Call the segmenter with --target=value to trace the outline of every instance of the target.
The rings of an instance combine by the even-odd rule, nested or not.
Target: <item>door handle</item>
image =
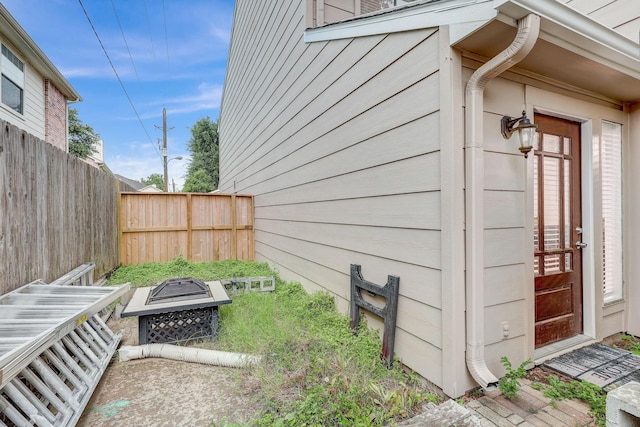
[[[581,242],[582,241],[577,241],[575,244],[577,249],[582,249],[586,247],[587,247],[587,243]]]

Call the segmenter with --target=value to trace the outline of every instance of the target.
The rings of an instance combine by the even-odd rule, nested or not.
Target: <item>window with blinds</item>
[[[622,232],[622,125],[615,123],[602,121],[602,140],[600,154],[602,185],[602,259],[604,304],[609,303],[622,299],[623,295]]]

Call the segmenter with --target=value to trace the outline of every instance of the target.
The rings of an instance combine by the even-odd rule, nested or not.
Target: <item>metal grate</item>
[[[140,344],[186,342],[193,340],[205,338],[217,339],[218,321],[218,313],[217,306],[197,309],[190,309],[165,313],[160,313],[139,317],[139,332]]]

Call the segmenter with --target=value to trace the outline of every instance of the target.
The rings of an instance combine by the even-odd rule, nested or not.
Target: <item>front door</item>
[[[585,245],[581,243],[582,231],[581,214],[580,127],[578,123],[539,114],[535,114],[535,122],[538,126],[536,142],[534,148],[534,257],[535,293],[535,346],[538,347],[579,334],[583,331],[582,298],[582,269],[581,250]]]

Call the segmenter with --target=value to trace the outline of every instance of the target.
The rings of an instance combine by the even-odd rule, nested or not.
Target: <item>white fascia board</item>
[[[563,3],[556,0],[495,0],[495,7],[502,15],[499,19],[505,16],[516,20],[530,13],[534,13],[542,18],[541,23],[541,38],[566,49],[640,79],[640,45]]]
[[[368,16],[359,17],[338,23],[306,30],[304,36],[304,42],[315,42],[380,34],[385,34],[420,29],[438,27],[442,25],[452,25],[461,24],[461,28],[473,31],[496,18],[498,13],[493,6],[493,0],[447,0],[436,2],[430,2]],[[462,35],[459,30],[456,35]],[[470,22],[473,25],[467,26]]]

